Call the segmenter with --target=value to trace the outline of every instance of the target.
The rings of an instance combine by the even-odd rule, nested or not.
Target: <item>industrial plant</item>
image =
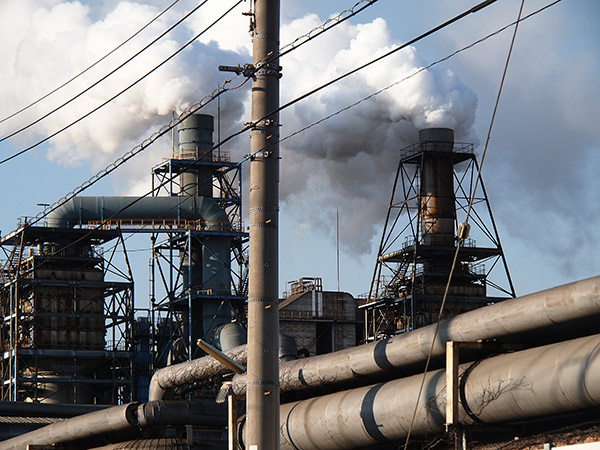
[[[282,294],[278,292],[279,265],[278,217],[279,155],[279,0],[255,0],[252,13],[253,64],[221,68],[252,80],[251,148],[244,161],[235,161],[215,137],[215,117],[197,110],[185,112],[172,122],[174,141],[172,153],[152,166],[150,196],[72,196],[47,209],[41,218],[21,218],[15,231],[1,236],[0,311],[0,358],[1,378],[0,449],[226,449],[230,450],[453,449],[548,449],[600,442],[598,407],[600,403],[600,276],[517,297],[473,144],[456,141],[453,128],[423,127],[413,145],[390,148],[398,164],[380,237],[368,295],[325,289],[319,273],[299,274]],[[143,236],[150,241],[148,280],[134,279],[128,236]],[[137,284],[148,285],[150,304],[141,308],[135,293]],[[242,167],[250,170],[249,183],[244,184]]]
[[[7,255],[2,274],[2,377],[3,415],[14,418],[0,427],[8,448],[23,448],[31,440],[43,446],[65,441],[65,448],[96,448],[99,440],[116,448],[230,448],[243,447],[244,415],[248,278],[247,257],[248,236],[241,223],[240,165],[212,148],[213,117],[193,114],[178,125],[178,148],[171,157],[153,168],[151,177],[162,194],[151,197],[75,197],[47,216],[44,226],[23,226],[0,241]],[[383,244],[375,265],[374,288],[369,299],[354,298],[350,293],[323,291],[321,278],[310,277],[291,282],[278,304],[280,331],[281,448],[396,448],[412,426],[414,446],[441,435],[485,442],[511,435],[518,425],[544,431],[546,410],[576,421],[586,408],[595,406],[597,395],[586,378],[595,361],[599,279],[591,279],[521,298],[513,298],[508,270],[506,290],[489,281],[480,261],[504,261],[498,233],[489,236],[493,243],[481,248],[472,238],[458,252],[456,273],[449,287],[448,307],[440,322],[435,316],[444,293],[444,281],[461,238],[455,234],[468,188],[461,184],[475,163],[471,145],[454,142],[451,129],[424,129],[417,144],[399,151],[399,173],[410,180],[399,200],[393,192],[387,221],[415,234],[400,240],[398,231],[383,230],[382,242],[402,243],[400,250],[391,251]],[[124,233],[145,233],[153,244],[150,269],[151,310],[137,316]],[[480,228],[490,231],[483,218],[494,220],[485,197]],[[560,364],[564,354],[580,362],[580,369]],[[576,372],[581,371],[586,388],[583,392]],[[488,296],[488,290],[501,291],[505,296]],[[412,211],[394,215],[393,207]],[[488,423],[506,424],[486,431]],[[566,391],[559,398],[555,394],[558,386]],[[426,378],[420,374],[428,363]]]

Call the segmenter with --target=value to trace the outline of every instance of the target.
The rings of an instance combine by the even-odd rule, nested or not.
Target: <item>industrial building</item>
[[[239,189],[228,175],[240,176],[239,167],[219,152],[201,158],[211,147],[212,116],[192,116],[179,126],[179,150],[153,170],[154,183],[168,194],[148,198],[133,206],[127,197],[77,197],[48,216],[46,226],[24,226],[1,241],[10,256],[4,264],[2,294],[2,347],[3,401],[0,405],[0,437],[9,439],[0,448],[25,448],[26,442],[44,446],[61,441],[68,448],[244,448],[248,350],[245,341],[247,281],[246,250],[247,235],[241,226]],[[280,334],[281,449],[399,448],[411,430],[411,448],[435,447],[486,448],[520,439],[529,443],[569,443],[568,434],[553,433],[556,422],[574,424],[581,438],[597,439],[594,408],[600,400],[595,377],[600,309],[600,279],[594,278],[519,298],[486,296],[490,283],[486,272],[473,270],[474,264],[503,258],[497,234],[492,235],[495,246],[466,245],[458,251],[459,275],[449,291],[449,312],[439,323],[432,314],[444,293],[440,263],[446,271],[461,239],[454,235],[462,208],[454,183],[440,183],[435,168],[443,167],[444,177],[457,179],[466,169],[454,170],[457,163],[474,161],[468,145],[456,152],[450,129],[422,130],[420,143],[400,153],[400,174],[412,163],[415,197],[397,202],[415,207],[397,217],[414,217],[416,239],[399,240],[396,231],[383,231],[393,242],[407,242],[400,250],[380,252],[375,270],[392,267],[392,275],[375,286],[387,295],[361,303],[347,293],[324,291],[319,277],[294,280],[278,303]],[[136,318],[124,233],[146,233],[152,242],[150,311]],[[194,343],[199,340],[211,345],[206,356]]]
[[[242,224],[241,166],[213,144],[214,118],[201,114],[188,114],[178,123],[178,144],[170,156],[152,169],[152,197],[73,197],[52,209],[42,225],[23,220],[18,229],[0,240],[5,255],[0,286],[2,397],[0,408],[0,449],[180,449],[277,450],[542,448],[573,443],[564,432],[570,428],[579,431],[575,443],[600,442],[598,408],[600,401],[600,276],[516,298],[472,145],[455,143],[453,130],[444,128],[421,129],[417,144],[398,151],[399,163],[368,298],[360,306],[350,293],[324,291],[321,278],[299,278],[281,299],[275,292],[278,278],[278,147],[266,141],[278,135],[278,86],[279,1],[256,2],[251,10],[255,66],[232,69],[248,71],[253,81],[253,111],[249,224]],[[151,241],[150,306],[137,316],[132,273],[124,235],[146,234]]]
[[[289,287],[279,305],[280,333],[294,337],[296,345],[302,352],[302,356],[311,356],[329,353],[358,345],[362,336],[362,322],[358,316],[357,303],[351,294],[344,292],[323,291],[322,279],[317,277],[310,278],[304,277],[288,283]]]

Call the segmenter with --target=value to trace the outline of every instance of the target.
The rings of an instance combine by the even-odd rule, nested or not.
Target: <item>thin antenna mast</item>
[[[340,255],[339,234],[339,208],[336,208],[336,241],[337,263],[337,291],[340,292]]]

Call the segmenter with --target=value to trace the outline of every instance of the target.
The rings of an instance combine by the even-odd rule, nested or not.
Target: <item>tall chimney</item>
[[[421,219],[421,229],[423,237],[423,243],[429,245],[454,245],[454,232],[456,215],[453,177],[454,175],[452,154],[454,142],[454,134],[452,129],[442,128],[431,128],[419,130],[419,149],[424,152],[422,174]]]

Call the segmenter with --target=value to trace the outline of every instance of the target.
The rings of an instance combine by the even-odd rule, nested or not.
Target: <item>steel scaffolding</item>
[[[122,237],[118,230],[71,229],[27,226],[26,221],[18,230],[0,241],[0,247],[5,255],[0,290],[0,306],[3,321],[0,328],[1,338],[2,401],[40,401],[58,403],[122,403],[132,400],[133,376],[132,340],[133,308],[133,282]],[[117,253],[123,256],[125,271],[116,265]],[[101,245],[115,241],[110,250],[104,252]]]
[[[241,164],[231,162],[229,153],[215,150],[210,158],[197,158],[180,152],[152,169],[154,195],[177,196],[183,191],[181,175],[191,173],[210,173],[213,198],[226,214],[229,220],[218,229],[210,228],[201,223],[191,223],[180,221],[172,226],[154,230],[151,236],[152,254],[149,265],[150,275],[150,302],[152,329],[152,358],[151,365],[153,370],[174,362],[191,359],[197,348],[192,338],[192,309],[206,301],[219,301],[219,310],[233,316],[245,329],[246,323],[245,303],[247,299],[247,249],[248,235],[244,230],[241,214],[241,191],[242,175]],[[193,284],[192,275],[195,248],[203,248],[206,241],[216,237],[228,237],[230,242],[229,280],[230,287],[228,292],[217,292],[202,285]],[[210,336],[202,335],[206,340]]]

